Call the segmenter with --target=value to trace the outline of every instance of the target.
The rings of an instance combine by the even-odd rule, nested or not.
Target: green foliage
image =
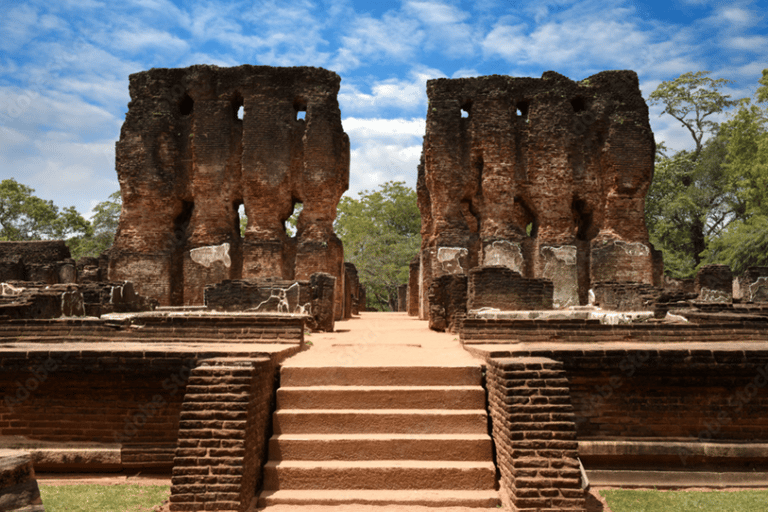
[[[692,512],[709,511],[730,512],[757,512],[765,510],[765,504],[768,499],[768,491],[760,490],[749,490],[733,492],[717,491],[706,492],[688,491],[625,490],[619,489],[599,491],[605,499],[613,512]]]
[[[46,201],[33,195],[34,189],[16,182],[12,177],[0,182],[0,240],[9,241],[18,241],[44,239],[64,239],[75,236],[87,236],[90,232],[90,224],[73,207],[69,207],[60,212],[51,200]]]
[[[703,139],[706,134],[717,130],[717,123],[708,118],[713,115],[720,113],[736,105],[738,101],[729,99],[730,95],[724,95],[718,90],[733,81],[725,79],[713,79],[708,77],[710,71],[700,71],[695,73],[691,72],[682,74],[675,80],[662,82],[650,96],[648,101],[652,104],[661,104],[665,107],[662,113],[670,115],[679,121],[691,133],[696,145],[695,153],[697,157],[703,146]]]
[[[86,256],[98,257],[103,252],[110,248],[113,242],[118,225],[122,207],[121,192],[117,191],[109,196],[108,200],[98,203],[94,209],[94,215],[91,222],[91,232],[85,236],[70,238],[67,242],[73,257],[77,259]]]
[[[719,237],[712,241],[705,263],[727,264],[736,275],[742,274],[751,266],[768,266],[768,216],[762,215],[755,215],[744,221],[738,220],[729,225],[726,231]]]
[[[733,180],[726,166],[730,130],[723,129],[711,118],[740,103],[721,93],[720,89],[732,81],[724,79],[711,79],[707,71],[685,73],[675,80],[663,82],[649,97],[649,103],[664,105],[663,113],[676,118],[691,133],[695,146],[693,151],[680,151],[670,156],[663,142],[658,144],[654,179],[646,199],[646,221],[652,243],[664,253],[665,273],[678,278],[692,277],[707,256],[709,242],[717,238],[730,223],[740,218],[741,206],[733,187]]]
[[[394,310],[396,305],[398,286],[408,282],[409,262],[418,253],[421,242],[420,232],[421,218],[417,205],[416,192],[401,182],[388,182],[381,185],[379,191],[362,191],[357,199],[343,196],[338,207],[338,213],[334,228],[344,245],[345,260],[355,264],[362,285],[366,287],[367,306],[380,310]]]
[[[59,486],[40,483],[39,488],[46,512],[91,512],[95,511],[106,512],[150,512],[155,507],[163,503],[170,495],[170,487],[166,485],[63,485]]]

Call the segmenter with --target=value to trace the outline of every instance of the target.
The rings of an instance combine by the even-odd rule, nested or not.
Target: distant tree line
[[[34,189],[19,183],[13,177],[0,182],[0,241],[17,241],[51,239],[65,239],[74,259],[78,259],[84,256],[97,256],[111,246],[117,229],[121,208],[121,198],[119,190],[114,193],[105,201],[99,203],[94,209],[94,214],[91,220],[87,220],[72,206],[61,209],[49,200],[44,200],[34,195]]]

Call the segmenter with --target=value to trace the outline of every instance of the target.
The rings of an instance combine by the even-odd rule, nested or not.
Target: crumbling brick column
[[[332,230],[338,201],[349,186],[349,141],[342,128],[337,96],[341,79],[334,72],[310,67],[280,68],[247,65],[231,68],[202,65],[181,69],[156,69],[130,75],[131,102],[116,150],[116,164],[123,202],[121,217],[112,251],[109,272],[110,280],[133,280],[140,294],[156,298],[161,305],[202,305],[205,286],[229,279],[264,277],[306,280],[315,272],[327,272],[336,278],[336,319],[343,317],[343,246]],[[288,236],[284,225],[298,204],[303,205],[294,238]],[[241,238],[238,209],[243,204],[248,222]]]
[[[569,384],[561,362],[545,358],[488,358],[487,381],[493,437],[497,453],[497,463],[501,473],[501,498],[516,512],[531,512],[546,510],[586,512],[585,494],[582,485],[573,409],[571,404]]]
[[[178,446],[174,461],[170,508],[172,512],[200,510],[245,512],[252,505],[262,478],[262,468],[265,461],[268,429],[274,396],[274,366],[268,358],[250,360],[212,360],[202,363],[192,370],[183,404],[179,428]]]
[[[425,318],[430,309],[425,293],[441,275],[465,274],[474,267],[503,265],[527,278],[543,278],[553,281],[555,308],[586,303],[591,283],[601,281],[628,281],[652,284],[659,267],[649,242],[644,219],[644,201],[653,175],[654,141],[636,73],[629,71],[605,71],[577,83],[549,70],[540,79],[499,76],[430,80],[426,86],[430,103],[417,185],[418,203],[422,215],[421,282],[420,317]]]

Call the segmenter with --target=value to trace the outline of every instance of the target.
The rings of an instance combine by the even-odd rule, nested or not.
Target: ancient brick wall
[[[469,270],[467,311],[471,311],[483,308],[496,308],[502,310],[544,310],[552,308],[553,300],[553,284],[550,280],[524,278],[517,272],[503,266],[482,266]]]
[[[170,469],[178,429],[179,413],[189,370],[195,363],[174,352],[133,352],[125,351],[105,352],[60,350],[56,352],[4,354],[0,361],[0,389],[4,390],[0,407],[0,436],[23,436],[31,440],[92,445],[102,444],[121,447],[123,454],[117,468],[141,468]]]
[[[456,333],[460,332],[467,312],[467,276],[458,274],[451,274],[441,276],[431,283],[429,293],[430,312],[428,317],[430,329],[438,331]]]
[[[699,295],[698,300],[705,302],[722,302],[727,303],[732,301],[733,297],[733,276],[729,267],[725,265],[704,265],[699,270],[694,281],[694,291]]]
[[[336,277],[336,318],[343,316],[343,249],[333,230],[337,203],[349,184],[349,141],[342,128],[337,98],[340,79],[335,73],[317,68],[277,68],[245,65],[233,68],[200,65],[182,69],[156,69],[130,75],[131,102],[116,150],[116,165],[122,193],[122,213],[108,269],[111,280],[133,280],[139,293],[158,299],[161,305],[202,304],[204,286],[227,279],[259,277],[306,280],[315,272],[326,272]],[[303,205],[294,239],[286,235],[285,224],[298,202]],[[238,207],[243,204],[248,221],[243,239],[240,235]]]
[[[0,282],[13,281],[30,281],[48,284],[71,283],[77,282],[77,274],[74,260],[72,260],[69,249],[63,240],[45,241],[0,242]]]
[[[557,510],[562,511],[585,511],[585,494],[582,489],[573,409],[570,398],[569,385],[562,363],[546,358],[492,358],[487,361],[487,386],[493,438],[496,448],[497,465],[501,473],[500,490],[503,500],[517,511]]]
[[[181,416],[178,445],[174,462],[170,511],[208,510],[245,511],[252,503],[261,484],[263,464],[266,460],[266,449],[274,398],[275,366],[268,358],[251,360],[226,360],[208,361],[192,370]]]
[[[409,316],[419,316],[419,278],[420,256],[417,254],[409,264],[409,278],[407,290],[407,311]]]
[[[606,71],[576,83],[554,72],[546,72],[541,79],[502,76],[429,80],[427,87],[429,102],[426,133],[417,185],[418,201],[422,217],[421,290],[428,290],[432,281],[445,274],[464,273],[478,265],[503,265],[529,278],[545,278],[553,281],[555,307],[585,303],[590,283],[602,281],[631,281],[651,284],[659,277],[644,221],[644,200],[653,175],[654,142],[636,73],[629,71]],[[425,319],[429,310],[427,293],[421,292],[420,316]]]

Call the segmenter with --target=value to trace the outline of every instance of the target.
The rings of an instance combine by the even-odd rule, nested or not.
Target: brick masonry
[[[182,408],[176,455],[173,469],[170,511],[190,511],[246,511],[256,496],[256,489],[260,486],[274,398],[275,365],[267,358],[249,360],[224,359],[205,362],[192,370]]]
[[[45,512],[40,494],[30,453],[13,450],[0,450],[0,510],[11,512]]]
[[[493,437],[496,447],[497,465],[501,474],[500,490],[503,498],[516,512],[551,511],[585,511],[585,494],[582,488],[581,475],[578,459],[578,446],[574,413],[570,398],[569,383],[562,363],[546,358],[490,358],[487,362],[487,384]]]

